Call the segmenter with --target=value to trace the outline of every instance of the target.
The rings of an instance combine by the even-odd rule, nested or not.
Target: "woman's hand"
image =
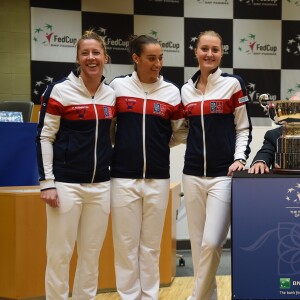
[[[41,193],[40,198],[46,203],[52,207],[55,208],[59,207],[59,201],[56,188],[51,188],[53,189],[49,189],[41,191]]]
[[[241,162],[238,160],[235,161],[229,166],[227,176],[232,176],[232,173],[235,171],[241,171],[245,169],[245,165]]]

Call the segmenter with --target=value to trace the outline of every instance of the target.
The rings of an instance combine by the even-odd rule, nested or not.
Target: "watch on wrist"
[[[246,161],[242,159],[238,159],[234,161],[238,161],[245,166],[246,165]]]

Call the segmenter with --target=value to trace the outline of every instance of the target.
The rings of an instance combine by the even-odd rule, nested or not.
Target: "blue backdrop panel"
[[[232,299],[300,299],[300,283],[299,279],[300,273],[300,202],[300,178],[278,175],[268,178],[259,176],[255,178],[233,178],[232,193]]]
[[[0,122],[0,137],[1,141],[0,154],[0,186],[23,186],[38,185],[38,171],[36,157],[35,140],[37,125],[36,123],[28,123]]]

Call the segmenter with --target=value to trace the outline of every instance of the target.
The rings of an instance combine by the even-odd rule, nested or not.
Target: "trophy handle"
[[[260,105],[263,109],[266,114],[269,115],[270,119],[275,122],[275,119],[274,106],[272,101],[269,101],[269,94],[261,94],[258,99]]]
[[[259,97],[259,103],[264,110],[264,111],[268,112],[269,110],[268,99],[269,101],[269,94],[261,94]]]

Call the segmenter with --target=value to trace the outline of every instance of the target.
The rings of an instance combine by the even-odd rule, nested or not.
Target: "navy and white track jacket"
[[[112,88],[103,82],[104,78],[93,98],[86,88],[81,78],[71,71],[68,77],[56,83],[50,85],[42,96],[41,103],[41,110],[40,114],[36,141],[41,190],[55,187],[54,181],[74,183],[89,183],[106,181],[110,179],[109,165],[110,165],[112,153],[112,147],[110,137],[110,126],[115,113],[115,94]]]
[[[175,145],[182,140],[181,135],[186,133],[183,129],[185,122],[179,89],[173,84],[167,81],[161,76],[157,82],[153,84],[153,88],[149,92],[145,92],[136,72],[122,77],[115,78],[110,84],[116,93],[116,97],[117,125],[113,158],[111,168],[111,176],[116,178],[153,179],[165,179],[170,177],[169,170],[170,165],[169,158],[170,151],[169,144],[171,138],[171,144]]]
[[[228,168],[235,160],[240,159],[246,160],[248,158],[250,151],[249,145],[252,139],[252,127],[247,105],[248,99],[245,86],[241,78],[237,76],[224,73],[218,68],[214,73],[209,75],[207,85],[204,94],[195,87],[200,75],[200,71],[196,72],[190,80],[182,86],[181,95],[186,115],[189,121],[189,130],[183,173],[188,175],[214,177],[227,175]]]

